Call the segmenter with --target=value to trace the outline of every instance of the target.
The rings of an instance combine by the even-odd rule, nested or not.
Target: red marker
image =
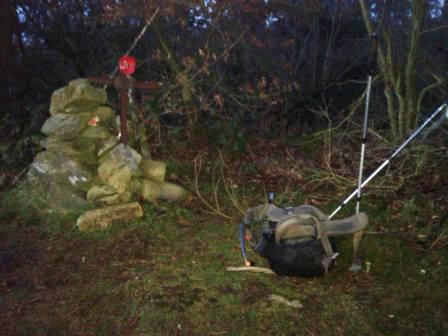
[[[122,56],[119,60],[119,69],[121,73],[127,76],[131,75],[135,72],[136,66],[136,59],[132,56]]]

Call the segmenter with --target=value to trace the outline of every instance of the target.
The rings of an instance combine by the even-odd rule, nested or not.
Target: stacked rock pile
[[[143,216],[143,212],[139,203],[132,201],[139,200],[152,202],[160,199],[179,200],[187,196],[187,191],[179,186],[165,181],[166,167],[165,163],[144,158],[135,150],[118,142],[119,121],[110,107],[106,106],[107,96],[105,91],[94,87],[85,79],[77,79],[51,94],[50,118],[46,120],[41,130],[47,137],[40,143],[45,150],[35,157],[28,174],[28,179],[32,182],[41,182],[48,187],[49,198],[49,207],[61,212],[78,211],[94,207],[100,208],[88,211],[78,218],[77,226],[82,230],[108,226],[116,221],[124,221]]]

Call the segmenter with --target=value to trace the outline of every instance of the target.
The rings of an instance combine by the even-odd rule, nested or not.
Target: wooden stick
[[[257,273],[274,274],[276,273],[271,270],[271,269],[260,267],[248,266],[250,267],[244,266],[240,267],[227,267],[227,271],[236,272],[245,271]]]

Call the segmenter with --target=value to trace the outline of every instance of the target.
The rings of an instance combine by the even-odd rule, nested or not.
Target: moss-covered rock
[[[113,187],[117,190],[118,193],[124,193],[128,188],[128,186],[131,181],[132,177],[136,177],[142,175],[139,167],[142,160],[140,154],[128,146],[121,144],[119,144],[106,154],[100,158],[100,165],[98,168],[98,174],[104,183]]]
[[[107,139],[101,139],[98,143],[97,147],[98,149],[97,153],[98,157],[102,157],[106,154],[112,149],[119,144],[119,140],[118,137],[111,137]]]
[[[127,202],[131,200],[132,196],[132,192],[126,191],[125,192],[108,196],[103,197],[96,200],[96,203],[104,205],[114,205]]]
[[[95,116],[90,112],[86,112],[82,113],[76,114],[71,114],[61,113],[55,114],[45,121],[44,125],[42,126],[41,131],[48,136],[53,136],[61,138],[61,139],[70,140],[76,139],[83,131],[89,127],[89,121]]]
[[[77,189],[86,190],[90,188],[90,184],[92,180],[92,173],[86,166],[70,157],[61,154],[59,155],[49,151],[45,151],[38,154],[35,158],[28,173],[28,178],[32,181],[38,179],[42,179],[50,181],[57,181],[62,184],[70,185]]]
[[[100,125],[104,124],[104,123],[109,121],[114,117],[114,113],[112,109],[108,106],[101,106],[99,107],[93,111],[93,114],[99,118],[98,123],[99,121]]]
[[[85,138],[90,139],[93,141],[99,140],[103,140],[108,139],[112,137],[112,135],[108,129],[106,127],[102,126],[97,126],[93,127],[89,127],[86,129],[81,133],[81,137]]]
[[[51,136],[44,139],[40,142],[40,146],[52,152],[56,153],[60,153],[67,156],[79,156],[88,155],[95,152],[95,146],[92,142],[88,141],[66,141],[56,137]]]
[[[117,190],[114,188],[108,185],[94,185],[88,190],[87,195],[87,200],[94,200],[105,197],[110,196],[117,194]]]
[[[99,166],[98,170],[98,174],[102,181],[106,184],[116,189],[120,193],[125,192],[132,178],[132,173],[130,167],[122,164],[122,163],[110,160],[104,162]]]
[[[62,88],[54,92],[51,97],[50,114],[53,115],[60,113],[67,113],[69,114],[87,111],[94,109],[106,103],[107,99],[106,91],[95,87],[89,83],[87,79],[77,79],[70,82],[68,86]]]
[[[103,157],[100,159],[100,163],[108,161],[114,161],[129,167],[134,177],[135,176],[140,176],[141,174],[139,167],[142,161],[142,158],[140,154],[129,146],[125,146],[124,144],[119,144],[110,151]]]
[[[77,220],[81,230],[108,226],[114,222],[138,217],[143,214],[139,203],[130,205],[122,204],[137,198],[153,202],[160,199],[171,200],[180,200],[188,194],[184,188],[171,183],[164,183],[166,172],[166,164],[160,161],[149,160],[150,154],[145,152],[146,161],[142,159],[142,155],[132,148],[137,139],[144,140],[144,133],[137,136],[134,123],[129,119],[127,127],[129,140],[127,147],[119,142],[120,121],[110,107],[103,105],[107,99],[105,91],[93,86],[85,79],[78,79],[70,82],[67,86],[55,91],[51,98],[50,117],[44,123],[41,131],[49,137],[41,141],[41,146],[47,150],[36,156],[28,173],[28,180],[33,181],[43,181],[51,184],[49,201],[60,209],[65,208],[69,211],[82,208],[86,205],[107,206],[106,208],[88,212]]]

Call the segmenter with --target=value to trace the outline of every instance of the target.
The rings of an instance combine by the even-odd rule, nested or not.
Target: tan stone
[[[159,199],[175,201],[183,199],[187,197],[188,191],[184,188],[175,184],[166,182],[161,182],[144,179],[141,179],[141,196],[144,200],[148,201],[153,202]]]
[[[88,211],[86,212],[78,218],[77,223],[78,228],[82,231],[94,230],[109,227],[114,224],[126,222],[139,218],[143,216],[143,210],[141,206],[138,202],[134,202],[125,204],[115,205]]]
[[[144,160],[141,165],[142,176],[151,180],[163,182],[165,178],[166,172],[166,163],[160,161],[148,160]]]

